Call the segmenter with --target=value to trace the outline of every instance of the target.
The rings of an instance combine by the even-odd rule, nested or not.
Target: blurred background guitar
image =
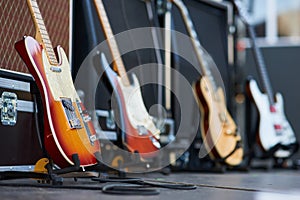
[[[240,17],[246,26],[250,37],[250,40],[256,64],[257,69],[263,92],[259,88],[257,82],[253,79],[249,80],[247,86],[247,90],[254,103],[258,110],[259,118],[258,126],[257,135],[258,142],[264,152],[267,152],[273,156],[277,158],[287,158],[291,156],[298,148],[298,144],[296,140],[295,134],[293,129],[285,116],[283,96],[279,93],[274,94],[267,71],[265,63],[263,57],[262,53],[256,42],[256,36],[254,28],[250,23],[250,19],[239,0],[232,0],[237,9]]]
[[[179,9],[184,21],[196,54],[197,60],[201,69],[202,77],[193,85],[194,95],[201,112],[201,133],[204,144],[210,157],[217,162],[222,162],[234,166],[239,165],[243,159],[243,149],[241,143],[241,137],[237,131],[237,126],[227,110],[224,92],[220,86],[219,87],[216,81],[212,69],[217,69],[216,65],[210,56],[201,45],[189,14],[187,8],[181,0],[171,0]]]

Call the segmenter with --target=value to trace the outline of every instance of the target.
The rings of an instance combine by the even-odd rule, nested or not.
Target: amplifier
[[[0,68],[25,73],[29,73],[26,66],[19,56],[14,48],[14,44],[18,41],[21,40],[24,35],[33,36],[35,35],[34,25],[27,5],[26,1],[14,0],[6,1],[8,0],[0,0],[0,24],[1,28],[0,37],[1,41],[0,46]],[[68,55],[69,45],[69,5],[70,5],[68,0],[57,0],[45,1],[37,0],[47,29],[51,40],[54,47],[58,45],[62,46]]]

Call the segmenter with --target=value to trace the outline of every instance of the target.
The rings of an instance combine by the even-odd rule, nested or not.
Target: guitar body
[[[138,152],[142,158],[150,158],[155,156],[160,147],[159,138],[160,130],[156,128],[151,116],[148,113],[146,109],[143,101],[139,83],[137,78],[135,74],[131,74],[132,76],[132,81],[130,85],[124,85],[121,79],[110,67],[106,60],[104,55],[102,53],[101,58],[102,63],[101,65],[105,78],[109,84],[108,88],[112,89],[112,106],[115,113],[116,122],[121,132],[122,142],[127,149],[131,152]]]
[[[95,154],[100,151],[99,141],[96,138],[95,132],[89,116],[86,112],[84,107],[79,98],[74,87],[67,57],[64,51],[59,46],[57,49],[58,60],[59,66],[53,66],[49,63],[48,58],[42,46],[33,38],[28,36],[15,44],[15,47],[27,66],[34,78],[37,84],[43,100],[44,116],[44,144],[47,151],[54,162],[56,164],[60,167],[66,167],[74,164],[72,157],[75,153],[79,156],[80,166],[88,166],[96,164],[97,160]]]
[[[243,159],[243,148],[239,144],[241,141],[241,137],[237,133],[237,127],[235,123],[230,115],[227,110],[225,102],[225,97],[222,89],[218,88],[214,95],[213,89],[209,79],[205,76],[204,76],[193,85],[193,91],[201,112],[201,132],[204,144],[209,154],[212,159],[223,159],[226,164],[234,166],[240,164]]]
[[[248,91],[257,108],[259,115],[258,133],[258,137],[259,143],[263,149],[263,150],[267,151],[278,144],[281,144],[287,146],[296,143],[296,140],[294,132],[290,124],[285,116],[284,109],[284,103],[282,95],[279,93],[276,94],[275,99],[276,100],[274,105],[272,105],[273,109],[271,111],[271,106],[267,95],[261,92],[258,86],[256,81],[252,79],[248,83]],[[291,152],[287,150],[280,149],[275,152],[275,157],[289,157]]]

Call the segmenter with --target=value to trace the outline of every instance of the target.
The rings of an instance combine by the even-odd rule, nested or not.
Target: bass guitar
[[[116,120],[122,135],[122,143],[128,151],[140,153],[141,158],[150,158],[155,156],[160,147],[159,139],[160,135],[160,130],[155,125],[151,117],[147,111],[143,101],[138,80],[135,74],[130,74],[130,77],[128,76],[123,62],[107,16],[102,0],[94,0],[94,3],[97,9],[98,16],[100,20],[113,60],[113,70],[106,61],[105,55],[101,53],[100,59],[102,63],[101,67],[102,67],[109,86],[107,87],[112,89],[115,97],[115,101],[111,100],[117,105],[117,108],[113,109],[117,114]],[[99,60],[95,65],[99,66]]]
[[[79,164],[82,167],[97,164],[97,156],[100,152],[100,146],[90,117],[84,107],[77,94],[72,80],[70,68],[67,57],[63,49],[59,46],[54,50],[47,31],[36,0],[26,0],[36,29],[36,34],[35,38],[28,36],[24,36],[24,39],[15,44],[15,48],[26,64],[30,72],[33,76],[36,82],[42,97],[44,112],[44,142],[45,148],[53,161],[61,168]],[[78,157],[78,160],[73,160]]]
[[[250,22],[248,14],[244,10],[240,1],[234,0],[233,2],[237,9],[241,19],[247,27],[250,39],[260,81],[261,81],[264,92],[261,92],[256,81],[253,79],[249,80],[247,87],[247,91],[249,95],[258,109],[259,119],[258,130],[257,136],[258,142],[264,152],[266,152],[270,154],[276,158],[286,158],[291,156],[295,152],[298,147],[298,144],[293,130],[285,115],[283,97],[280,93],[276,93],[276,95],[274,95],[268,75],[265,63],[261,51],[256,42],[256,36],[253,25]]]
[[[201,133],[204,144],[211,158],[218,162],[222,162],[228,165],[235,166],[240,164],[243,159],[243,149],[241,143],[241,138],[237,131],[237,126],[227,110],[224,93],[221,87],[218,86],[212,74],[211,68],[216,66],[211,57],[204,50],[199,41],[197,34],[195,30],[187,8],[181,0],[171,0],[178,8],[181,13],[189,35],[191,39],[194,50],[203,75],[200,80],[199,80],[193,84],[193,90],[195,98],[199,106],[201,114]]]

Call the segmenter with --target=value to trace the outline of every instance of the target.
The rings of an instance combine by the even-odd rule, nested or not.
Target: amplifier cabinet
[[[35,31],[34,26],[29,10],[27,6],[26,0],[0,0],[0,24],[1,28],[0,35],[0,68],[29,74],[27,68],[14,48],[14,44],[18,41],[21,40],[24,35],[35,36]],[[69,47],[69,4],[70,6],[69,0],[53,0],[47,1],[37,0],[48,32],[53,45],[55,48],[58,45],[62,46],[68,55]]]

